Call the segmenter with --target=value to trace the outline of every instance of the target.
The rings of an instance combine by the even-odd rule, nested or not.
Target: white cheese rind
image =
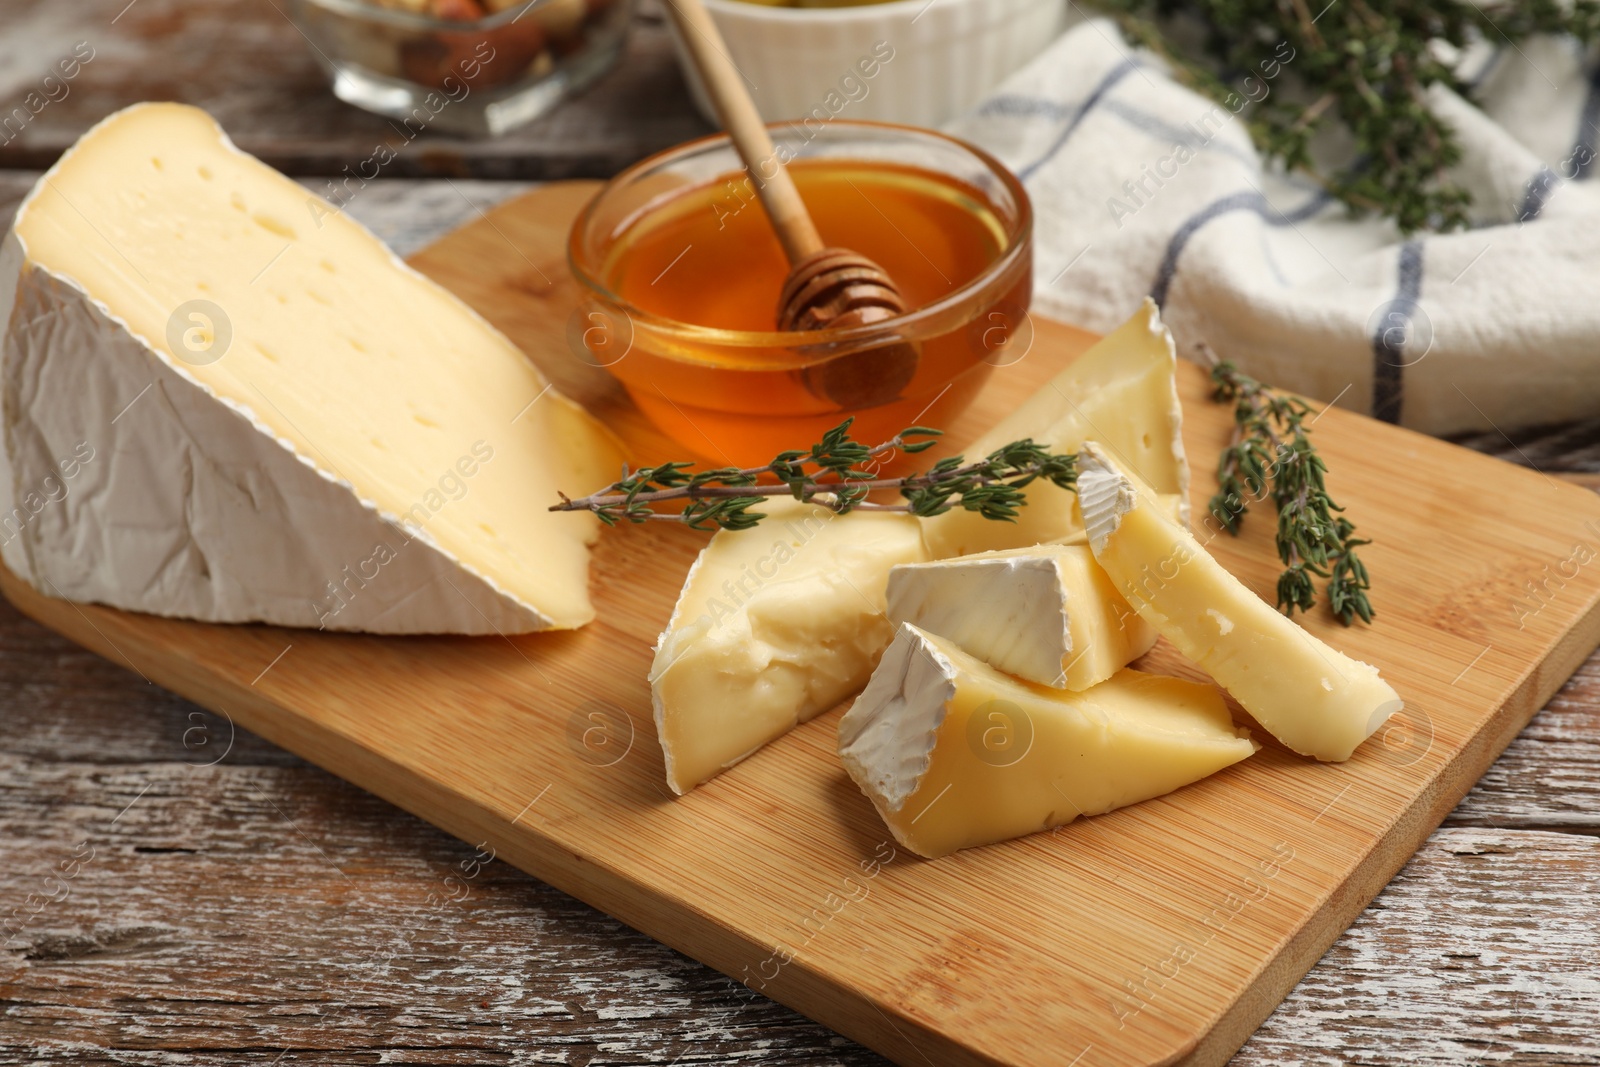
[[[915,626],[896,627],[896,637],[885,652],[867,685],[839,723],[840,756],[853,779],[888,812],[899,813],[928,770],[939,729],[956,694],[957,666]]]
[[[1265,729],[1294,751],[1326,761],[1344,761],[1403,704],[1373,666],[1336,651],[1259,598],[1208,554],[1187,529],[1174,522],[1131,480],[1102,448],[1087,442],[1080,454],[1079,499],[1094,555],[1127,601],[1182,653],[1228,690]]]
[[[529,362],[466,306],[401,263],[360,226],[328,210],[317,220],[306,191],[235,149],[204,113],[176,105],[144,105],[113,115],[91,131],[34,187],[0,253],[0,290],[6,332],[0,354],[2,554],[8,566],[45,593],[179,617],[396,633],[509,633],[580,625],[593,615],[583,586],[592,518],[539,514],[556,487],[586,490],[613,476],[622,455],[614,437],[552,390],[514,426],[515,409],[548,385]],[[204,365],[175,359],[164,314],[203,292],[226,305],[234,326],[232,345],[219,361]],[[61,461],[81,449],[95,457],[63,477]],[[235,206],[217,207],[232,188]]]
[[[1080,467],[1077,488],[1080,513],[1085,529],[1086,539],[1092,551],[1099,551],[1110,536],[1116,532],[1122,516],[1137,503],[1137,495],[1130,480],[1108,470],[1099,463],[1093,451],[1080,452]]]
[[[901,625],[868,686],[839,723],[840,756],[849,774],[877,809],[898,842],[922,856],[938,857],[960,849],[1004,841],[1165,794],[1250,756],[1258,747],[1231,723],[1220,693],[1211,686],[1124,670],[1082,693],[1037,686],[1011,677],[912,625]]]
[[[0,386],[0,561],[14,573],[25,576],[26,556],[13,529],[4,526],[4,517],[15,515],[17,496],[10,452],[3,439],[7,418],[5,410],[3,386]],[[12,321],[19,289],[14,281],[19,275],[25,260],[25,252],[13,233],[8,232],[0,244],[0,329],[7,329]],[[0,374],[4,373],[4,341],[0,339]]]
[[[429,543],[425,531],[410,532],[303,459],[243,413],[181,377],[126,331],[104,330],[105,313],[68,282],[36,268],[16,285],[18,328],[11,333],[0,370],[6,403],[7,507],[1,519],[5,565],[46,594],[173,617],[392,633],[513,633],[547,628],[550,621]],[[64,478],[59,464],[68,456],[79,461],[73,478]],[[34,513],[29,497],[45,501]]]
[[[1155,644],[1156,632],[1127,605],[1101,570],[1085,544],[1003,550],[897,567],[890,574],[887,596],[888,618],[894,624],[905,622],[954,642],[961,649],[1008,673],[1044,685],[1081,691],[1110,677]]]
[[[1033,395],[1029,400],[963,451],[970,458],[980,457],[1015,440],[1030,438],[1059,452],[1075,452],[1085,440],[1099,440],[1158,493],[1183,523],[1188,521],[1189,467],[1181,438],[1182,411],[1176,388],[1176,348],[1154,302],[1147,299],[1128,321],[1102,339]],[[954,510],[927,520],[926,535],[934,559],[1066,540],[1082,531],[1071,491],[1041,481],[1024,490],[1028,501],[1013,523],[993,522],[966,510]]]
[[[654,712],[670,788],[682,795],[800,724],[833,707],[865,684],[893,632],[883,615],[886,580],[893,565],[926,559],[918,522],[908,515],[858,512],[840,516],[825,507],[775,497],[761,505],[768,518],[752,530],[715,533],[693,567],[658,645],[650,674]]]

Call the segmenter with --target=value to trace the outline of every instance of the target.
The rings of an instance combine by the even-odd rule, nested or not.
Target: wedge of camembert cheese
[[[925,563],[896,566],[888,575],[887,612],[890,623],[907,622],[945,639],[1001,670],[1039,684],[1080,692],[1104,680],[1150,649],[1156,640],[1155,630],[1128,605],[1095,561],[1086,543],[1002,550]]]
[[[848,771],[903,846],[930,858],[1039,831],[1169,793],[1250,756],[1257,748],[1246,731],[1234,728],[1220,693],[1211,686],[1126,669],[1080,693],[1031,684],[1012,677],[911,624],[902,624],[868,685],[839,723],[840,755]]]
[[[614,437],[553,388],[526,357],[458,299],[401,263],[375,237],[297,184],[236,149],[204,111],[174,104],[146,104],[116,113],[88,132],[40,181],[23,204],[0,252],[0,419],[0,521],[5,565],[44,593],[169,616],[382,632],[508,633],[580,626],[594,616],[587,592],[588,548],[599,528],[591,517],[547,512],[558,491],[584,492],[614,479],[623,455]]]
[[[1224,688],[1266,729],[1294,751],[1326,761],[1343,761],[1392,714],[1403,707],[1400,698],[1372,666],[1334,650],[1255,595],[1205,551],[1192,534],[1152,502],[1152,493],[1121,469],[1109,452],[1093,442],[1081,450],[1077,494],[1093,555],[1131,606],[1186,656]]]
[[[1098,440],[1165,498],[1164,505],[1182,521],[1187,522],[1189,472],[1181,436],[1182,413],[1176,386],[1176,357],[1173,341],[1154,303],[1148,299],[1128,321],[1103,338],[964,452],[970,460],[1027,437],[1063,453],[1075,452],[1085,440]],[[1072,492],[1043,481],[1026,488],[1027,505],[1020,509],[1015,522],[996,522],[961,508],[927,520],[926,534],[931,555],[938,558],[1066,540],[1081,530]]]
[[[893,634],[884,615],[886,581],[892,566],[926,559],[917,519],[905,514],[856,512],[839,516],[826,507],[776,497],[761,506],[768,517],[756,529],[716,532],[691,569],[665,632],[660,637],[650,675],[656,725],[665,757],[668,786],[683,794],[862,688]]]

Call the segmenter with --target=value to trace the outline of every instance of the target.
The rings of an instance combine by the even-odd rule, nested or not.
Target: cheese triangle
[[[7,566],[45,593],[171,616],[384,632],[506,633],[579,626],[594,615],[587,593],[588,548],[599,528],[590,516],[547,512],[559,489],[577,495],[613,480],[622,456],[615,438],[554,389],[526,357],[458,299],[401,263],[371,234],[271,168],[238,151],[204,111],[151,103],[118,112],[87,133],[33,189],[0,251],[4,444],[0,480],[0,550]]]
[[[893,633],[884,615],[886,578],[893,565],[926,559],[917,520],[906,514],[855,512],[839,516],[826,507],[775,497],[760,506],[768,518],[752,530],[716,532],[698,558],[685,583],[667,629],[661,635],[650,674],[655,717],[670,788],[681,795],[862,688]]]
[[[1128,321],[1102,339],[1038,391],[1029,400],[963,451],[968,459],[979,458],[1016,440],[1030,438],[1060,453],[1075,453],[1085,440],[1097,440],[1166,499],[1165,506],[1187,523],[1189,471],[1181,436],[1182,412],[1176,389],[1176,356],[1173,342],[1154,302],[1147,299]],[[1066,540],[1082,532],[1071,491],[1040,481],[1025,490],[1027,502],[1013,523],[997,522],[960,509],[926,520],[926,537],[931,555],[938,558]]]
[[[1211,556],[1186,528],[1175,522],[1152,500],[1150,491],[1120,468],[1107,452],[1091,442],[1081,451],[1078,497],[1092,552],[1123,597],[1151,625],[1237,699],[1262,726],[1295,752],[1327,761],[1344,761],[1403,704],[1398,695],[1380,676],[1376,668],[1333,649],[1253,593]]]
[[[839,723],[840,755],[851,777],[876,807],[897,841],[920,855],[934,857],[1043,830],[1171,792],[1252,755],[1257,746],[1231,722],[1220,693],[1211,686],[1126,669],[1082,692],[1063,691],[1015,679],[911,624],[902,624],[868,685]]]

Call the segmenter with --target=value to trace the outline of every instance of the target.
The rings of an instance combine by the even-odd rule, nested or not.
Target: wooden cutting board
[[[1600,497],[1542,475],[1336,409],[1315,423],[1335,494],[1373,545],[1362,552],[1375,576],[1376,624],[1345,630],[1319,612],[1306,625],[1346,652],[1379,665],[1408,703],[1407,711],[1345,765],[1316,765],[1271,744],[1250,760],[1171,796],[1010,843],[927,862],[898,849],[835,758],[836,712],[820,717],[683,799],[666,791],[645,681],[651,647],[704,534],[656,526],[607,532],[595,554],[596,623],[578,632],[500,639],[382,638],[167,620],[45,598],[6,573],[3,591],[31,617],[459,836],[748,984],[905,1064],[1216,1064],[1225,1061],[1415,850],[1514,735],[1600,641]],[[564,233],[592,184],[546,186],[420,252],[415,265],[462,296],[541,361],[564,388],[618,428],[644,461],[677,455],[601,373],[570,357],[564,335],[578,297],[564,265]],[[1084,333],[1041,321],[1029,356],[1000,371],[952,434],[963,441],[1016,405],[1093,340]],[[1229,431],[1229,412],[1207,400],[1200,371],[1184,364],[1181,381],[1197,513],[1215,487],[1210,468]],[[1228,568],[1269,599],[1277,570],[1268,514],[1213,546]],[[1193,675],[1163,643],[1143,666]]]

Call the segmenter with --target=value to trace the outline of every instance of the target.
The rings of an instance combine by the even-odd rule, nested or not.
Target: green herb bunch
[[[1438,83],[1470,97],[1471,91],[1452,66],[1453,53],[1479,39],[1510,46],[1538,34],[1569,34],[1586,45],[1600,37],[1600,0],[1441,0],[1104,0],[1131,39],[1161,54],[1191,86],[1222,101],[1241,99],[1237,87],[1224,80],[1249,78],[1283,42],[1293,48],[1292,59],[1277,56],[1303,93],[1294,101],[1281,88],[1245,112],[1252,135],[1265,156],[1309,174],[1356,212],[1392,216],[1404,232],[1466,226],[1470,194],[1447,175],[1463,155],[1454,129],[1425,106],[1425,90]],[[1310,151],[1313,135],[1335,121],[1344,127],[1354,144],[1355,162],[1328,173],[1321,172]],[[1185,54],[1172,44],[1160,19],[1187,15],[1204,27],[1202,56]]]
[[[621,522],[676,521],[697,529],[741,530],[755,526],[766,514],[750,510],[768,497],[783,495],[826,506],[841,514],[856,510],[906,512],[927,518],[959,507],[994,520],[1013,520],[1026,501],[1022,489],[1039,479],[1070,490],[1076,486],[1077,456],[1056,454],[1028,439],[1013,442],[972,463],[957,455],[940,460],[925,472],[899,478],[879,478],[882,463],[889,452],[919,453],[933,446],[941,431],[921,426],[905,429],[889,441],[870,447],[852,439],[848,432],[853,420],[847,418],[808,450],[783,451],[766,465],[749,468],[722,467],[691,473],[692,463],[675,461],[624,473],[621,479],[601,491],[576,500],[563,495],[552,511],[591,510],[608,526]],[[899,490],[903,503],[869,502],[869,493],[885,489]],[[685,500],[680,510],[659,512],[655,505]]]
[[[1210,513],[1231,533],[1236,534],[1251,502],[1270,496],[1278,511],[1276,546],[1285,566],[1277,585],[1278,607],[1293,615],[1294,610],[1310,611],[1316,604],[1315,578],[1325,578],[1331,611],[1348,627],[1357,617],[1371,623],[1374,613],[1368,598],[1369,576],[1355,549],[1371,542],[1355,538],[1355,528],[1328,494],[1325,482],[1326,465],[1309,440],[1309,406],[1297,397],[1273,393],[1225,360],[1212,367],[1213,398],[1234,405],[1236,427],[1230,445],[1223,450],[1218,466],[1219,492],[1210,500]]]

